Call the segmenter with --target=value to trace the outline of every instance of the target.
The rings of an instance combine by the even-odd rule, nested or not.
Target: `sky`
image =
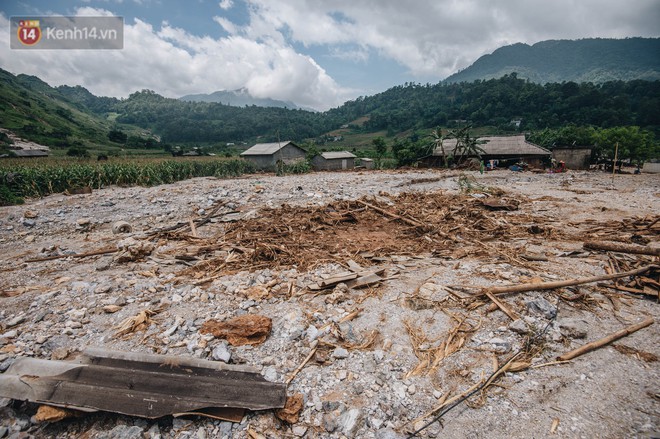
[[[530,44],[549,39],[660,37],[660,0],[235,0],[0,0],[0,67],[13,73],[36,75],[51,85],[82,85],[96,95],[122,97],[143,89],[150,89],[164,96],[176,98],[188,94],[245,88],[255,97],[291,101],[300,106],[322,110],[338,106],[347,100],[374,94],[407,82],[436,83],[500,47],[520,42]],[[124,48],[120,50],[11,50],[9,43],[9,17],[41,15],[124,16]]]

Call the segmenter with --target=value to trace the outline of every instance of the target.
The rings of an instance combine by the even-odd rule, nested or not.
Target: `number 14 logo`
[[[24,45],[28,46],[32,46],[38,43],[41,38],[42,33],[40,27],[38,20],[20,20],[18,30],[17,32],[19,41]]]

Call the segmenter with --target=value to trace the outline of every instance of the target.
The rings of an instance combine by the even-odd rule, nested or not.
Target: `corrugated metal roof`
[[[477,138],[487,142],[478,146],[485,151],[484,155],[520,156],[539,155],[551,155],[551,151],[529,142],[525,140],[524,134],[517,136],[488,136]],[[452,154],[456,145],[456,139],[446,139],[443,144],[446,155]],[[433,156],[440,156],[441,152],[440,148],[435,148]]]
[[[353,154],[347,151],[339,151],[337,152],[325,152],[321,154],[322,157],[327,160],[332,159],[342,159],[355,158],[357,157]]]
[[[24,150],[12,150],[13,153],[18,157],[45,157],[49,155],[49,153],[47,150],[33,149],[26,149]]]
[[[274,154],[287,145],[290,144],[297,147],[294,142],[288,141],[281,141],[283,142],[265,143],[256,144],[247,150],[240,154],[241,156],[250,155],[270,155]]]

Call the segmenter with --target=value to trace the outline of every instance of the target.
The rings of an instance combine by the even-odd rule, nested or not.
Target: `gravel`
[[[577,305],[560,299],[554,292],[535,292],[501,297],[521,318],[513,321],[499,310],[487,313],[485,305],[472,311],[456,303],[446,286],[460,293],[462,287],[528,282],[537,275],[546,281],[602,274],[608,265],[606,254],[581,252],[580,244],[549,233],[508,242],[492,241],[488,244],[548,255],[548,261],[518,266],[496,254],[469,253],[457,259],[408,254],[405,249],[379,263],[393,274],[381,287],[354,290],[345,285],[323,294],[301,294],[308,283],[347,269],[336,263],[322,260],[307,272],[294,267],[263,267],[254,271],[226,272],[204,285],[176,281],[188,262],[162,257],[187,241],[160,240],[149,257],[124,261],[105,255],[27,263],[25,259],[94,251],[120,242],[129,247],[149,232],[205,215],[221,200],[242,216],[259,216],[259,208],[283,205],[314,206],[365,195],[384,198],[405,191],[442,191],[458,194],[457,173],[426,170],[321,173],[283,177],[259,175],[227,180],[203,178],[150,188],[104,188],[87,195],[57,195],[29,201],[24,206],[0,207],[0,270],[3,280],[0,313],[0,371],[6,370],[16,358],[70,359],[90,345],[129,351],[194,357],[257,367],[266,379],[283,383],[315,347],[317,353],[289,384],[287,394],[302,393],[305,399],[298,424],[282,424],[269,412],[251,412],[238,424],[203,418],[146,420],[109,413],[90,415],[56,424],[25,424],[37,406],[13,401],[0,409],[0,437],[23,431],[35,437],[208,438],[246,437],[248,428],[267,437],[344,437],[392,439],[406,437],[403,427],[438,405],[439,398],[453,398],[493,371],[495,357],[500,365],[523,346],[531,334],[543,340],[531,361],[536,365],[553,362],[558,355],[649,316],[659,318],[657,303],[621,296],[612,301],[593,285],[580,288],[591,300]],[[653,364],[606,347],[567,363],[506,373],[495,387],[452,410],[440,423],[433,424],[421,437],[523,438],[549,436],[553,420],[558,418],[557,437],[642,437],[660,429],[656,386],[660,372]],[[509,215],[528,213],[546,220],[537,227],[571,231],[579,225],[660,213],[660,180],[653,175],[618,176],[613,187],[610,175],[584,172],[552,175],[496,171],[473,175],[481,184],[502,187],[510,197],[522,200],[520,209]],[[243,314],[261,314],[273,319],[273,331],[264,343],[253,346],[233,346],[198,331],[207,319],[225,320]],[[428,353],[437,351],[460,319],[470,316],[455,337],[462,347],[433,366],[417,368]],[[658,324],[617,342],[659,356]],[[146,309],[159,310],[144,332],[116,338],[116,325]],[[218,217],[196,231],[203,238],[222,239],[223,222]],[[132,231],[114,234],[112,226],[124,220]],[[417,291],[423,299],[413,308],[404,299]],[[360,346],[375,329],[379,332],[372,345]],[[416,351],[408,327],[422,338]],[[341,321],[357,308],[360,312],[353,320]],[[249,297],[259,287],[269,294]]]

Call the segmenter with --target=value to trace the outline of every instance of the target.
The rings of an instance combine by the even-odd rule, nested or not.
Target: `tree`
[[[658,155],[660,150],[652,132],[641,130],[636,126],[628,126],[626,127],[617,127],[600,130],[597,135],[597,144],[602,149],[602,153],[609,158],[614,158],[616,145],[618,144],[618,157],[621,159],[628,159],[639,164],[648,159]]]
[[[379,137],[372,139],[372,143],[375,149],[377,161],[376,166],[378,168],[380,168],[382,159],[385,155],[387,151],[387,146],[384,138],[379,136]]]
[[[108,139],[113,142],[118,143],[124,144],[127,140],[128,138],[127,134],[126,134],[120,130],[116,129],[112,129],[108,134]]]
[[[480,159],[485,152],[479,145],[483,144],[486,142],[475,137],[470,136],[471,125],[466,126],[453,131],[449,134],[456,139],[456,145],[453,154],[455,158],[456,164],[461,165],[469,156],[476,156]]]
[[[428,136],[431,138],[430,151],[431,154],[439,148],[442,156],[444,166],[447,168],[448,166],[448,158],[444,148],[443,141],[444,143],[445,138],[440,127],[437,127],[430,132],[432,133]]]

